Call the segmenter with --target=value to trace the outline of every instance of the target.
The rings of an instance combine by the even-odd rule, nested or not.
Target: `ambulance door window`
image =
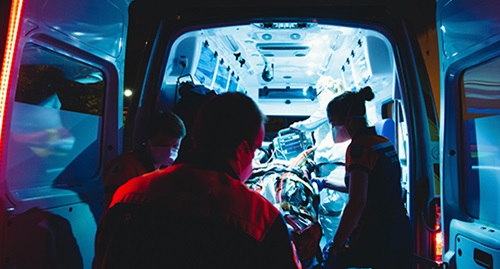
[[[462,142],[463,152],[461,156],[462,166],[464,170],[463,184],[463,194],[464,204],[469,215],[474,218],[483,220],[500,226],[500,214],[498,208],[500,204],[500,137],[497,132],[500,125],[500,76],[500,57],[494,60],[472,68],[463,73],[461,89],[462,93]]]
[[[99,151],[105,89],[104,75],[102,71],[85,63],[78,61],[32,43],[28,43],[23,49],[21,62],[12,112],[12,122],[8,138],[7,180],[10,189],[22,199],[30,198],[44,192],[39,191],[43,188],[65,189],[85,184],[97,174],[100,155]]]

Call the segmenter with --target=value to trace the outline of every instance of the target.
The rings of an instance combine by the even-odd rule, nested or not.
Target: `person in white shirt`
[[[342,143],[334,143],[332,138],[331,127],[328,120],[326,107],[330,101],[345,91],[342,80],[334,78],[330,76],[322,76],[316,84],[317,97],[319,104],[318,109],[305,120],[292,123],[288,128],[308,132],[312,132],[315,142],[314,161],[318,169],[317,177],[326,177],[332,180],[339,180],[343,182],[345,170],[344,168],[346,147],[349,145],[349,141]],[[341,213],[347,201],[348,194],[326,188],[320,191],[320,220],[323,224],[324,236],[327,241],[334,235],[339,222]]]

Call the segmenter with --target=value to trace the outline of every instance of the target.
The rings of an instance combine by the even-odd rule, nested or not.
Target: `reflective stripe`
[[[386,141],[388,142],[385,142],[373,145],[372,148],[372,149],[376,150],[376,151],[384,148],[388,148],[392,146],[392,143],[390,141]]]
[[[299,258],[297,254],[297,251],[295,245],[292,240],[292,242],[291,243],[293,251],[294,259],[296,265],[298,269],[302,269],[302,266]]]

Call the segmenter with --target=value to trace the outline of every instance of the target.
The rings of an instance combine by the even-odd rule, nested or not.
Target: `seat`
[[[394,146],[396,141],[395,136],[396,136],[395,129],[395,121],[390,118],[385,118],[375,123],[374,126],[376,130],[377,134],[387,137],[391,142]]]

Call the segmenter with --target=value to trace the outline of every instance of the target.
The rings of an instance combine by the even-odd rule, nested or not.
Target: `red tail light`
[[[6,38],[6,42],[4,52],[3,61],[0,72],[1,77],[0,84],[0,141],[4,140],[3,139],[3,132],[5,121],[6,105],[8,98],[8,91],[11,80],[11,69],[14,59],[18,35],[19,35],[20,22],[23,0],[13,0],[11,4],[11,10],[9,18],[7,33]],[[1,159],[1,147],[0,145],[0,161]]]
[[[433,249],[434,261],[439,264],[443,263],[442,262],[443,248],[443,237],[441,227],[441,212],[440,201],[439,199],[435,199],[435,227],[434,225],[435,232],[432,233],[432,238],[433,236],[431,243],[433,244],[432,249]]]

